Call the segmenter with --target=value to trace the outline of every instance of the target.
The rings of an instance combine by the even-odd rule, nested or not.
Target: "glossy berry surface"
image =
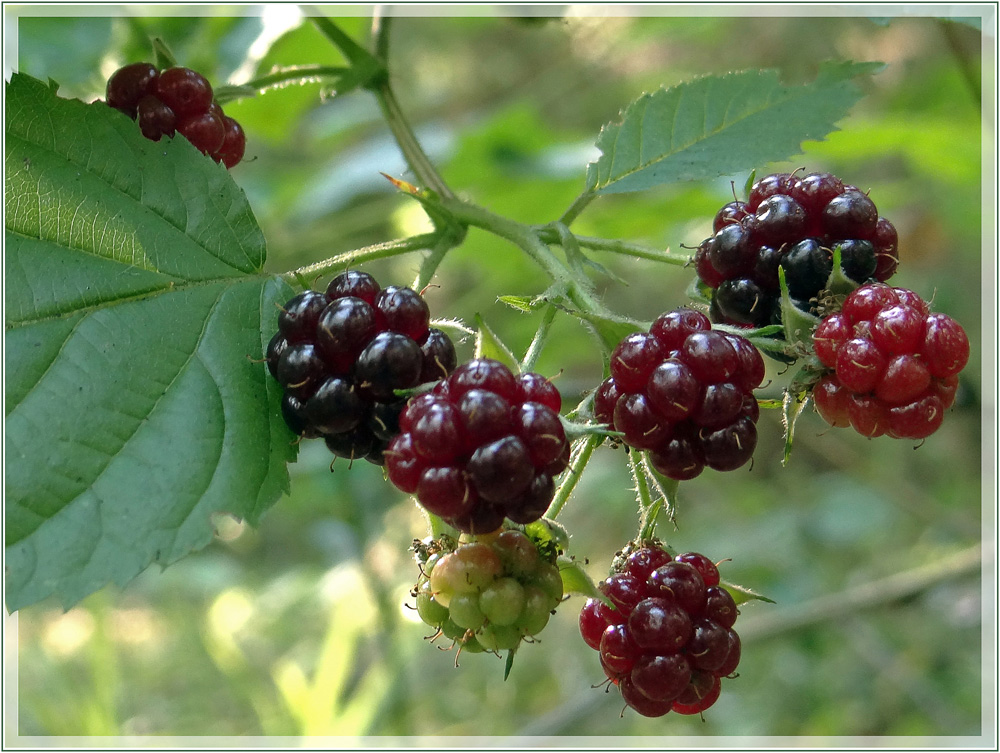
[[[554,477],[567,468],[570,447],[557,411],[552,406],[559,406],[558,392],[539,374],[522,374],[515,377],[505,365],[492,359],[476,359],[458,366],[442,384],[441,394],[423,394],[410,401],[399,417],[401,433],[389,446],[386,454],[388,478],[404,492],[415,493],[421,506],[465,533],[484,534],[499,528],[505,517],[516,523],[527,524],[542,516],[554,496]]]
[[[868,195],[846,184],[830,173],[816,172],[804,174],[778,173],[762,177],[751,187],[747,202],[731,202],[720,209],[713,220],[712,235],[700,244],[694,256],[697,273],[711,300],[710,314],[714,322],[757,328],[781,322],[779,270],[783,271],[793,306],[812,312],[833,271],[833,259],[839,254],[841,274],[856,284],[889,280],[898,265],[898,237],[892,222],[878,215],[877,207]]]
[[[213,89],[207,79],[199,73],[184,67],[175,67],[160,72],[151,63],[131,63],[115,71],[109,79],[106,87],[107,103],[137,121],[144,137],[154,141],[180,134],[200,151],[230,169],[242,160],[246,150],[246,136],[238,121],[224,114],[223,108],[213,101]]]
[[[690,309],[679,309],[663,314],[654,321],[649,332],[629,335],[612,351],[610,374],[594,395],[594,418],[623,433],[625,444],[649,452],[650,461],[658,471],[678,481],[696,477],[705,467],[729,471],[744,465],[752,455],[757,443],[756,423],[758,412],[753,392],[762,382],[765,371],[760,353],[743,337],[711,329],[711,322],[704,314]]]
[[[684,714],[700,713],[710,707],[719,696],[722,678],[733,676],[741,658],[740,638],[733,628],[738,613],[734,599],[719,583],[718,568],[701,553],[689,552],[674,557],[656,542],[646,542],[616,561],[616,569],[599,587],[612,606],[595,597],[587,600],[579,615],[579,628],[585,643],[600,654],[600,664],[606,676],[620,689],[625,703],[643,716],[661,716],[671,711]]]
[[[847,296],[840,311],[825,318],[813,333],[814,351],[827,372],[813,388],[814,404],[825,421],[835,427],[850,426],[866,437],[886,435],[897,438],[924,439],[939,428],[945,412],[953,403],[958,374],[968,362],[970,350],[968,338],[960,324],[944,314],[930,312],[926,303],[912,291],[879,284],[861,286]]]
[[[423,328],[423,345],[407,334],[391,329],[391,323],[383,318],[381,331],[374,302],[383,288],[367,273],[352,271],[336,276],[324,292],[308,290],[293,296],[281,309],[276,320],[278,329],[266,349],[265,358],[270,373],[294,400],[282,409],[288,428],[303,438],[322,437],[333,454],[351,459],[365,459],[380,466],[386,463],[386,450],[399,433],[399,420],[406,402],[393,391],[445,379],[455,366],[455,348],[443,330]],[[434,452],[432,444],[408,441],[393,450],[390,478],[410,494],[416,491],[424,461],[419,453]],[[466,485],[449,476],[440,474],[425,483],[452,514],[465,514],[471,509]],[[414,291],[408,293],[409,306],[421,309],[424,321],[427,306],[413,303]],[[413,333],[412,319],[400,324]],[[391,288],[400,297],[401,288]]]

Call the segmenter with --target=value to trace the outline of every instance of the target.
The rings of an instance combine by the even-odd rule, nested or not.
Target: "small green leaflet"
[[[475,350],[475,358],[489,358],[502,362],[512,370],[515,374],[519,372],[518,361],[510,349],[486,323],[478,312],[475,316],[475,323],[477,331]]]
[[[294,438],[280,418],[280,390],[260,360],[276,324],[277,307],[293,294],[283,280],[263,274],[265,243],[245,196],[223,167],[200,154],[183,138],[147,141],[132,120],[103,104],[60,99],[51,86],[17,73],[7,85],[5,192],[6,478],[6,606],[12,611],[53,594],[67,607],[111,581],[123,585],[154,561],[167,565],[212,541],[212,515],[225,511],[254,524],[288,487],[286,463],[295,459]]]
[[[777,602],[756,592],[748,588],[730,583],[722,579],[720,585],[728,591],[733,598],[737,606],[753,600],[757,600],[773,604]]]
[[[641,96],[624,110],[618,120],[604,125],[596,143],[603,155],[588,166],[587,189],[597,193],[617,193],[642,190],[667,183],[729,175],[771,162],[783,160],[800,153],[803,140],[823,140],[862,95],[853,78],[882,70],[883,63],[825,62],[815,80],[811,84],[783,86],[776,70],[748,71],[705,77]]]

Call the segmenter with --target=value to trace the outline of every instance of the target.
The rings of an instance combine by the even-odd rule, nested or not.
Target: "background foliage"
[[[914,289],[964,325],[974,346],[955,408],[940,431],[922,444],[865,439],[808,415],[800,423],[790,464],[782,469],[780,417],[765,410],[752,471],[705,475],[682,485],[677,531],[659,530],[675,546],[731,559],[723,573],[779,602],[747,605],[739,622],[745,648],[739,674],[705,718],[647,719],[621,711],[619,696],[589,687],[603,679],[594,653],[577,638],[578,596],[562,606],[535,646],[523,647],[506,684],[500,659],[444,653],[421,640],[427,630],[404,605],[416,573],[405,550],[425,529],[416,507],[366,464],[330,467],[326,448],[306,442],[292,471],[291,493],[265,515],[258,530],[220,517],[216,542],[164,571],[149,570],[125,589],[107,587],[67,612],[47,601],[19,611],[19,732],[23,735],[897,735],[948,736],[980,734],[985,685],[978,550],[983,525],[981,435],[982,354],[980,33],[972,25],[927,18],[559,18],[543,21],[508,17],[512,9],[492,9],[482,17],[398,18],[393,32],[392,81],[425,146],[451,186],[491,210],[528,223],[554,220],[580,192],[599,128],[639,94],[707,73],[776,68],[785,83],[809,82],[827,59],[883,60],[888,69],[863,83],[866,95],[826,142],[810,142],[793,162],[758,166],[758,173],[797,168],[829,170],[866,189],[899,230],[902,263],[894,283]],[[268,242],[267,271],[283,272],[359,246],[422,231],[426,222],[418,205],[395,192],[378,173],[407,176],[373,99],[360,92],[320,99],[319,87],[303,85],[225,106],[249,133],[248,160],[234,170]],[[181,62],[220,82],[239,83],[276,65],[344,62],[311,24],[296,24],[287,9],[264,17],[19,18],[18,69],[60,82],[60,94],[89,101],[102,95],[105,78],[122,63],[150,58],[149,36],[162,36]],[[514,246],[472,230],[463,246],[449,253],[426,297],[436,315],[473,320],[477,313],[522,353],[538,322],[494,300],[500,295],[537,295],[548,282]],[[730,178],[599,198],[576,222],[574,231],[680,249],[706,237],[714,211],[731,197]],[[634,504],[623,453],[601,448],[561,518],[573,535],[572,550],[600,578],[617,549],[636,532]],[[602,292],[609,307],[646,321],[683,302],[692,271],[638,260],[600,257],[628,286],[609,281]],[[578,321],[561,316],[537,365],[568,397],[584,393],[602,377],[596,350]],[[365,265],[378,279],[409,284],[418,259],[402,257]],[[368,19],[346,18],[343,27],[363,39]],[[768,396],[778,397],[780,369],[771,364]],[[910,572],[889,597],[884,578]],[[266,39],[283,18],[288,30]]]

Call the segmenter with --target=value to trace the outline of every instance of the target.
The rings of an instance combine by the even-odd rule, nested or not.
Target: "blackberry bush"
[[[764,363],[756,348],[739,335],[713,330],[708,316],[692,309],[680,309],[658,316],[647,333],[632,334],[620,342],[611,353],[610,375],[597,389],[594,400],[594,418],[623,434],[623,442],[636,449],[647,450],[653,467],[672,480],[694,479],[706,467],[722,471],[736,470],[750,460],[757,443],[756,423],[760,412],[753,392],[764,378]]]
[[[245,152],[245,133],[238,122],[225,114],[220,106],[215,103],[212,86],[204,76],[188,68],[173,67],[160,71],[151,63],[141,62],[127,65],[114,72],[107,82],[106,103],[137,121],[144,136],[153,141],[179,133],[200,151],[230,169],[242,160]]]
[[[351,459],[362,458],[381,466],[385,463],[384,450],[399,432],[399,419],[407,398],[397,396],[395,390],[406,390],[447,377],[456,367],[456,353],[450,338],[441,330],[430,326],[429,310],[421,296],[410,288],[390,286],[383,289],[370,274],[352,270],[334,277],[324,293],[308,289],[289,300],[278,315],[278,328],[267,348],[265,358],[270,372],[283,388],[282,414],[291,431],[305,438],[323,437],[331,453]]]
[[[578,624],[585,643],[600,653],[600,665],[611,684],[618,687],[626,704],[644,716],[659,717],[671,711],[685,715],[702,713],[719,698],[722,679],[733,677],[741,657],[741,640],[733,627],[738,615],[736,601],[721,584],[717,566],[702,554],[691,552],[673,556],[659,542],[644,542],[619,561],[610,576],[599,585],[603,598],[588,598],[581,611]]]
[[[372,472],[347,478],[352,494],[317,508],[351,538],[374,545],[363,556],[371,576],[392,571],[392,531],[426,523],[431,535],[414,547],[421,570],[414,589],[416,613],[441,643],[466,651],[510,652],[537,640],[558,602],[568,594],[584,596],[579,629],[627,704],[643,715],[699,714],[713,704],[741,661],[737,605],[758,596],[721,580],[716,565],[696,551],[677,555],[655,541],[657,524],[684,518],[686,496],[702,499],[720,533],[739,515],[747,473],[715,479],[733,492],[700,495],[702,469],[743,469],[756,451],[759,409],[781,410],[787,463],[794,423],[809,394],[827,420],[870,436],[927,437],[953,399],[971,346],[961,327],[907,290],[885,286],[899,262],[899,237],[865,192],[825,172],[769,174],[716,212],[709,237],[690,258],[627,240],[578,234],[580,213],[607,194],[621,194],[621,225],[632,227],[627,194],[682,180],[707,182],[781,159],[834,129],[862,92],[853,79],[877,71],[877,64],[833,62],[810,83],[784,86],[776,73],[756,70],[706,77],[641,96],[602,129],[579,196],[557,212],[539,191],[531,223],[503,217],[473,201],[479,186],[449,186],[426,153],[394,93],[389,63],[391,17],[377,14],[370,39],[355,41],[333,20],[310,14],[311,34],[283,33],[280,50],[224,55],[251,78],[220,88],[174,62],[161,39],[154,42],[155,62],[124,66],[107,82],[105,103],[63,99],[56,86],[16,72],[7,86],[8,278],[8,492],[7,597],[10,610],[54,595],[68,606],[111,580],[122,584],[152,561],[168,564],[212,539],[211,523],[227,512],[254,525],[285,490],[300,442],[288,442],[283,421],[300,439],[320,437],[335,455],[384,465],[385,479],[418,501],[419,516]],[[391,591],[372,583],[379,617],[362,615],[356,592],[329,594],[337,603],[320,660],[298,672],[298,648],[276,664],[283,696],[315,691],[340,709],[377,696],[377,687],[331,689],[330,666],[346,682],[382,682],[378,637],[396,612],[381,598]],[[344,137],[362,145],[367,139],[337,113],[347,92],[373,97],[406,161],[369,228],[352,200],[339,215],[324,199],[343,173],[332,159]],[[598,585],[589,577],[586,547],[606,543],[626,485],[576,486],[609,435],[614,448],[624,442],[638,508],[635,540]],[[225,171],[180,149],[121,149],[139,138],[112,109],[125,113],[148,140],[181,136],[229,168],[243,158],[246,134],[221,106],[258,96],[247,117],[269,118],[268,175],[253,175],[245,190]],[[650,275],[639,295],[667,290],[653,271],[671,267],[692,277],[692,308],[674,309],[640,332],[638,299],[612,311],[616,273]],[[473,270],[443,273],[463,242],[486,235],[512,243],[539,272],[518,290],[494,290],[485,254]],[[464,161],[482,156],[516,171],[505,192],[543,178],[518,128],[500,122],[481,143],[457,133]],[[457,320],[448,326],[475,338],[475,359],[463,364],[445,331],[433,327],[421,293],[442,280],[456,307],[476,312],[474,329]],[[368,245],[276,274],[266,246],[308,255],[320,230],[337,246],[360,232]],[[567,343],[563,394],[537,372],[555,337],[576,338],[580,322],[595,340]],[[494,305],[516,308],[534,332],[522,342],[507,342]],[[411,287],[382,286],[359,268],[371,263],[416,273]],[[556,522],[570,498],[595,536],[574,539]],[[270,67],[327,40],[337,48],[324,61]],[[759,348],[803,363],[767,379]],[[941,204],[969,206],[955,170],[946,201],[916,205],[931,213]],[[427,213],[420,234],[383,239],[385,229],[415,227],[405,207]],[[348,268],[325,288],[292,295],[290,285]],[[872,164],[901,197],[908,194],[891,159]],[[248,29],[220,24],[209,37],[233,45]],[[324,110],[301,129],[311,93],[321,92]],[[300,159],[304,143],[323,144],[323,160]],[[276,203],[259,224],[248,199]],[[271,89],[311,84],[283,102]],[[634,265],[604,265],[605,254],[643,260]],[[261,232],[277,226],[290,234],[268,245]],[[308,618],[295,628],[314,644]],[[326,661],[339,649],[348,661]]]

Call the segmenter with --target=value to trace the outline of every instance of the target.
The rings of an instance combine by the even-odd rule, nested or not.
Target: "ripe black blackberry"
[[[200,74],[188,68],[176,67],[160,71],[150,63],[141,62],[127,65],[114,72],[107,82],[106,103],[137,121],[144,136],[153,141],[179,133],[190,141],[201,152],[230,169],[242,160],[245,150],[245,133],[237,121],[225,115],[221,107],[213,102],[213,91],[209,82]]]
[[[791,298],[796,306],[809,311],[811,299],[824,289],[831,273],[834,250],[839,250],[843,275],[859,284],[890,279],[898,264],[897,235],[892,223],[878,215],[877,207],[865,193],[828,173],[811,173],[800,176],[780,173],[766,176],[753,184],[746,202],[731,202],[720,209],[713,223],[713,235],[701,243],[694,257],[699,278],[711,290],[711,318],[716,322],[746,327],[760,327],[780,322],[778,269],[782,267]]]
[[[431,391],[410,400],[400,417],[400,433],[386,449],[388,477],[400,490],[415,495],[422,506],[465,533],[482,534],[497,530],[506,518],[522,525],[537,520],[546,510],[554,495],[554,477],[568,465],[569,445],[557,412],[562,405],[558,393],[545,378],[533,373],[515,375],[499,361],[483,358],[464,363]]]
[[[443,331],[430,327],[428,308],[422,298],[411,289],[392,286],[382,289],[374,278],[364,272],[348,271],[333,279],[325,292],[308,290],[289,299],[278,316],[278,330],[268,345],[265,357],[269,370],[285,391],[281,410],[290,430],[304,438],[323,437],[330,451],[343,458],[364,458],[378,465],[385,464],[383,452],[399,431],[399,416],[406,401],[393,392],[445,378],[454,370],[457,361],[453,343]]]
[[[650,463],[663,474],[678,481],[694,478],[707,466],[717,470],[733,470],[748,462],[756,446],[759,409],[752,392],[763,381],[764,365],[758,350],[743,337],[711,329],[710,319],[698,311],[683,308],[658,316],[648,333],[633,333],[617,345],[611,356],[610,375],[595,393],[594,410],[596,419],[623,433],[626,445],[649,452]]]
[[[620,688],[625,703],[645,716],[658,717],[670,712],[693,715],[709,708],[719,697],[722,678],[731,677],[740,663],[741,641],[733,628],[738,612],[734,599],[720,584],[719,571],[712,561],[697,552],[672,556],[656,542],[648,542],[630,552],[599,587],[612,606],[597,598],[588,599],[581,612],[579,622],[581,634],[588,646],[600,652],[600,663],[609,681]]]

